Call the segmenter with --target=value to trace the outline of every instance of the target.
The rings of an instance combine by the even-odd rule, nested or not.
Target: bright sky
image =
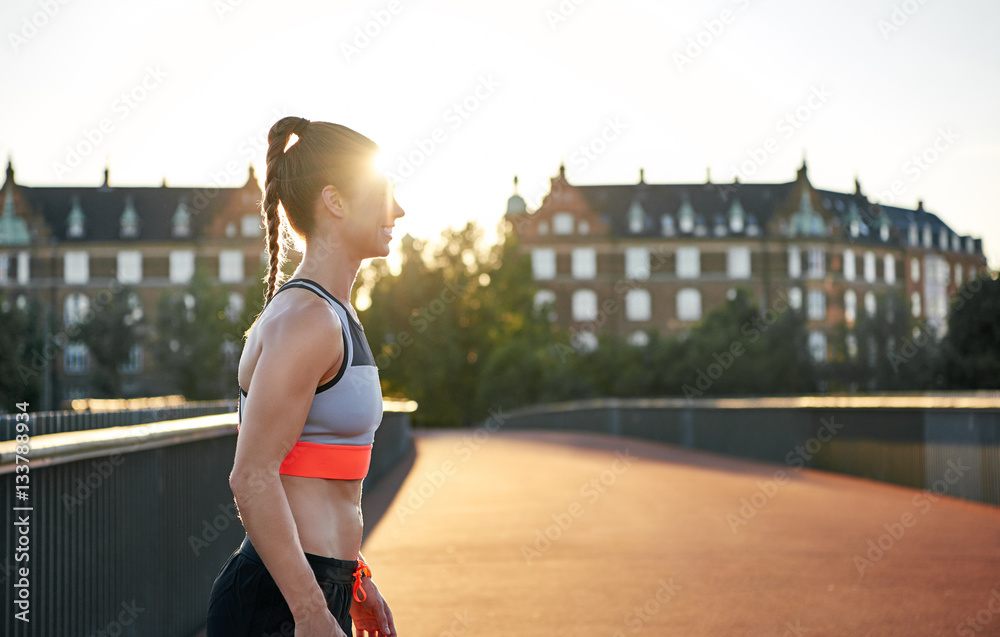
[[[982,237],[992,268],[1000,264],[1000,37],[1000,3],[990,0],[729,0],[674,2],[659,0],[508,0],[490,3],[455,0],[381,0],[373,2],[265,2],[261,0],[88,0],[5,0],[0,8],[0,64],[4,85],[0,109],[0,158],[12,155],[18,182],[30,185],[100,184],[108,160],[113,185],[200,185],[244,182],[249,161],[263,178],[266,130],[287,113],[346,124],[378,142],[401,180],[397,197],[407,210],[397,229],[425,238],[474,218],[493,228],[503,212],[516,173],[529,206],[537,205],[563,160],[571,183],[634,183],[642,166],[648,183],[701,182],[709,167],[714,181],[791,181],[805,152],[813,185],[852,193],[856,173],[870,198],[913,208],[919,199],[957,231]],[[411,173],[400,162],[411,155],[420,163]]]

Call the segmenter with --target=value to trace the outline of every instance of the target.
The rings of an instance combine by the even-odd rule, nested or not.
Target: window
[[[825,293],[820,290],[809,290],[807,297],[807,315],[810,320],[823,320],[826,316],[826,300]]]
[[[952,235],[951,250],[957,252],[961,250],[961,238],[956,234]]]
[[[533,307],[536,312],[541,311],[545,306],[554,307],[556,300],[556,294],[550,290],[538,290],[535,295],[533,301]],[[556,317],[554,310],[550,310],[548,315],[549,319],[554,321]]]
[[[190,236],[190,224],[191,216],[187,206],[185,197],[181,197],[177,207],[172,218],[172,236],[175,238],[184,238]]]
[[[30,253],[26,251],[22,251],[18,253],[17,266],[17,283],[21,285],[27,285],[30,278]]]
[[[872,291],[867,291],[864,296],[864,305],[866,313],[869,317],[874,317],[877,309],[876,304],[876,297]]]
[[[231,238],[236,237],[237,233],[236,223],[230,221],[226,223],[225,228],[225,236]]]
[[[791,287],[788,292],[788,303],[791,308],[797,310],[801,309],[802,305],[802,290],[798,287]]]
[[[926,223],[923,228],[923,234],[922,238],[924,247],[928,248],[932,247],[932,230],[930,224]]]
[[[631,205],[628,212],[629,230],[632,233],[638,233],[643,231],[645,224],[645,218],[646,214],[641,204],[638,200],[634,200]]]
[[[679,278],[697,278],[700,274],[700,252],[698,247],[685,246],[677,248],[676,269],[676,276]]]
[[[827,355],[827,345],[825,332],[817,331],[811,331],[809,335],[809,348],[810,354],[815,362],[825,362]]]
[[[920,264],[918,258],[912,258],[910,264],[910,277],[913,282],[920,282]]]
[[[222,250],[219,255],[219,276],[220,282],[236,283],[242,281],[244,276],[243,268],[244,264],[244,256],[242,251],[238,250]]]
[[[949,234],[947,228],[941,227],[939,231],[939,248],[942,250],[947,250],[949,246]]]
[[[67,327],[78,324],[84,320],[89,310],[89,298],[83,293],[76,292],[68,295],[64,301],[64,326]]]
[[[81,208],[79,196],[74,196],[72,209],[67,219],[67,238],[82,238],[84,235],[84,227],[85,217]]]
[[[920,317],[922,309],[921,306],[921,297],[920,293],[915,291],[911,295],[911,312],[914,317]]]
[[[144,316],[141,300],[135,292],[130,292],[127,299],[127,307],[130,312],[123,317],[123,322],[127,325],[132,325],[142,320]]]
[[[627,337],[627,341],[630,345],[638,347],[646,347],[649,343],[649,336],[646,332],[637,330],[633,332]]]
[[[597,319],[597,296],[595,292],[591,290],[577,290],[573,293],[572,300],[572,313],[574,321],[593,321]]]
[[[868,251],[864,255],[864,280],[872,284],[876,279],[876,259],[873,252]]]
[[[234,323],[238,321],[242,312],[244,305],[244,299],[242,295],[236,292],[231,292],[225,312],[228,319]]]
[[[749,246],[735,246],[729,248],[727,255],[727,274],[729,278],[740,279],[750,278],[751,274],[751,255]]]
[[[788,249],[788,276],[791,278],[797,278],[801,276],[801,254],[800,249],[796,246],[790,246]]]
[[[138,236],[139,228],[139,220],[137,212],[135,208],[133,198],[130,196],[126,198],[124,211],[120,217],[120,237],[125,238],[134,238]]]
[[[625,253],[625,277],[631,279],[648,279],[650,275],[650,266],[649,249],[646,247],[627,247]]]
[[[557,235],[568,235],[573,233],[574,223],[575,220],[573,214],[568,212],[560,212],[553,215],[552,224],[553,233]]]
[[[86,284],[89,280],[89,256],[87,252],[83,251],[68,251],[64,253],[64,280],[66,284]]]
[[[820,248],[811,248],[808,252],[808,274],[809,278],[822,278],[825,274],[825,251]]]
[[[547,235],[549,230],[548,222],[544,221],[540,221],[538,225],[538,235]]]
[[[64,360],[63,362],[64,372],[68,374],[81,374],[87,372],[88,362],[88,351],[86,345],[79,343],[69,343],[64,350]]]
[[[700,320],[702,314],[701,299],[701,295],[699,290],[691,288],[686,288],[678,291],[676,299],[677,311],[677,319],[684,321],[693,321]]]
[[[175,250],[170,252],[169,257],[169,279],[171,283],[180,284],[189,282],[193,276],[195,267],[194,250]]]
[[[883,258],[883,267],[884,273],[883,273],[885,282],[889,284],[894,284],[896,279],[896,265],[895,256],[891,254],[885,254]]]
[[[729,227],[732,233],[738,233],[743,232],[745,224],[745,220],[746,214],[738,198],[734,200],[728,212],[729,218]]]
[[[918,230],[917,224],[914,222],[909,224],[908,229],[908,242],[910,246],[915,246],[919,243]]]
[[[843,275],[845,280],[852,281],[856,279],[856,260],[853,250],[848,249],[844,251],[843,260]]]
[[[599,342],[597,337],[591,330],[583,330],[573,335],[572,342],[573,346],[581,353],[585,353],[595,351],[598,347]]]
[[[594,248],[574,248],[572,252],[572,257],[571,261],[573,278],[580,279],[593,279],[596,275],[596,252]]]
[[[648,290],[636,289],[628,290],[625,297],[625,309],[626,319],[630,321],[645,321],[651,319],[651,298]]]
[[[534,248],[531,253],[532,259],[532,269],[535,280],[542,280],[553,279],[556,274],[556,257],[554,249],[550,248]]]
[[[135,374],[142,371],[144,364],[144,351],[141,344],[137,343],[132,345],[129,351],[128,359],[124,364],[120,366],[120,371],[125,374]]]
[[[691,233],[694,227],[694,210],[686,196],[685,197],[678,212],[679,228],[682,233]]]
[[[661,232],[663,236],[674,236],[676,233],[674,221],[673,217],[667,213],[661,216]]]
[[[977,274],[975,266],[969,266],[968,269],[968,273],[966,279],[967,281],[971,281],[973,279],[977,277]]]
[[[844,295],[844,311],[845,321],[849,327],[855,323],[857,310],[857,300],[856,293],[852,290],[847,290]]]
[[[7,283],[9,278],[9,258],[8,254],[4,253],[0,255],[0,283]]]
[[[261,236],[263,228],[260,214],[246,214],[241,219],[241,234],[245,237],[256,237]]]
[[[581,235],[589,235],[589,222],[585,220],[581,220],[578,224],[578,233]]]
[[[975,250],[975,242],[972,236],[967,237],[965,242],[966,246],[966,252],[972,254]]]
[[[856,336],[853,334],[848,334],[845,338],[846,349],[847,351],[847,355],[850,360],[854,360],[857,358],[858,350],[858,342]]]
[[[889,238],[890,234],[889,226],[887,222],[883,222],[879,230],[880,238],[882,242],[887,242]]]
[[[956,263],[953,269],[954,273],[954,281],[956,287],[960,287],[963,283],[962,276],[963,275],[962,270],[962,266]]]
[[[141,252],[133,250],[128,251],[120,251],[117,255],[117,280],[122,283],[137,284],[141,282],[142,278],[142,257]]]

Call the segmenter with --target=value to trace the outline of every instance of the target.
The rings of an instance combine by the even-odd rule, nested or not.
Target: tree
[[[234,361],[238,360],[240,343],[242,339],[241,323],[227,313],[230,290],[225,286],[213,285],[205,272],[198,270],[185,290],[175,293],[167,292],[159,299],[157,319],[157,334],[153,349],[158,362],[172,385],[189,400],[204,400],[234,397],[236,378]]]
[[[121,287],[111,293],[108,301],[89,314],[86,320],[79,325],[79,339],[87,348],[93,363],[93,370],[91,380],[93,387],[99,396],[107,398],[122,397],[122,376],[121,369],[129,360],[131,348],[141,341],[140,331],[146,320],[136,302],[135,291],[128,287]]]
[[[4,325],[0,333],[0,413],[13,412],[15,403],[28,402],[33,410],[40,409],[41,390],[45,368],[52,363],[43,356],[43,329],[42,310],[38,303],[33,301],[27,302],[22,309],[0,294],[0,324]]]
[[[1000,279],[980,277],[966,282],[953,299],[948,318],[948,331],[943,340],[940,366],[942,381],[946,387],[956,389],[1000,389]]]

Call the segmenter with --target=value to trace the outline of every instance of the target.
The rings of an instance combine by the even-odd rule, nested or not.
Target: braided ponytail
[[[284,169],[284,154],[292,133],[301,138],[310,121],[303,118],[291,116],[283,118],[273,125],[268,134],[268,150],[266,156],[266,171],[262,213],[265,230],[265,236],[269,258],[265,281],[266,285],[264,303],[268,303],[282,282],[277,278],[285,260],[286,244],[282,235],[283,225],[279,216],[278,207],[281,197],[280,184],[287,179]]]

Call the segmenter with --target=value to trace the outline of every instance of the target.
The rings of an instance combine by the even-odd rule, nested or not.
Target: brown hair
[[[380,148],[370,139],[345,126],[293,116],[279,119],[269,130],[264,190],[261,209],[269,258],[265,279],[264,305],[268,303],[281,283],[279,273],[284,262],[289,240],[306,242],[314,227],[314,206],[319,192],[327,185],[333,185],[341,194],[352,195],[357,169],[376,155]],[[292,133],[298,140],[289,147]],[[284,214],[279,216],[279,203]]]

